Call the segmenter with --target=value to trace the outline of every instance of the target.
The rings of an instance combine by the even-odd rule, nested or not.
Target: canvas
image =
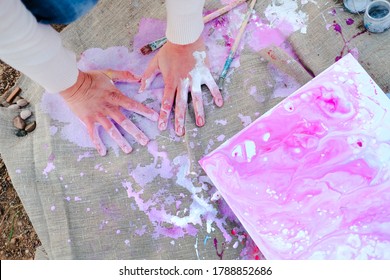
[[[259,247],[267,259],[390,259],[390,166],[390,101],[350,53],[273,108],[200,161],[201,165],[235,214]]]

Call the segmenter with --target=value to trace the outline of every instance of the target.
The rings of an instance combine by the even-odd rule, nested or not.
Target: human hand
[[[141,85],[140,92],[148,88],[156,76],[161,73],[163,77],[165,85],[158,124],[159,130],[165,130],[167,127],[168,119],[175,99],[175,131],[177,135],[181,136],[185,134],[184,127],[188,96],[188,92],[190,89],[195,113],[196,125],[200,127],[205,124],[205,116],[204,112],[201,85],[204,84],[209,88],[214,99],[215,104],[220,108],[223,104],[223,99],[218,87],[208,68],[208,62],[206,56],[205,47],[202,37],[195,42],[187,45],[177,45],[168,41],[159,51],[149,64],[141,80]]]
[[[59,93],[65,100],[70,108],[86,126],[88,133],[94,144],[99,154],[102,156],[106,155],[107,149],[100,138],[98,132],[98,124],[102,125],[105,130],[110,136],[121,148],[125,153],[129,153],[133,150],[128,142],[121,134],[110,119],[114,120],[118,124],[126,131],[134,137],[140,144],[145,146],[150,140],[133,122],[126,118],[120,110],[120,106],[127,110],[132,111],[144,116],[149,119],[154,121],[158,121],[158,113],[142,104],[137,102],[126,96],[117,89],[113,82],[139,82],[140,78],[127,71],[106,70],[104,71],[91,71],[85,72],[79,71],[77,82],[71,87]]]

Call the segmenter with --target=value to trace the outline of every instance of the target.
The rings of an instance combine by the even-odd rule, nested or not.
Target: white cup
[[[372,1],[373,0],[343,0],[344,6],[349,12],[354,13],[361,13],[365,12],[366,8]]]
[[[364,25],[369,32],[376,33],[380,33],[385,31],[390,28],[390,3],[386,1],[382,0],[378,0],[371,3],[367,6],[364,16]]]

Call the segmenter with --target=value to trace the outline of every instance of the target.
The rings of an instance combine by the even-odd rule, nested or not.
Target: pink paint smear
[[[272,109],[199,162],[267,259],[390,259],[390,112],[390,101],[354,58],[349,54]]]

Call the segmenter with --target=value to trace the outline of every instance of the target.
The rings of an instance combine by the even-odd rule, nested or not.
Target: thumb
[[[158,65],[158,61],[157,54],[150,62],[141,79],[141,86],[139,90],[140,93],[144,91],[146,89],[148,89],[153,81],[160,72]]]

